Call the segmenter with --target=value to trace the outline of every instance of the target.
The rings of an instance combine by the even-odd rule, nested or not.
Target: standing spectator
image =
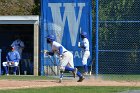
[[[11,44],[11,47],[14,47],[16,51],[18,51],[20,55],[21,59],[22,57],[22,52],[24,48],[24,42],[22,41],[21,40],[18,34],[16,37],[16,40],[12,42],[14,43]]]

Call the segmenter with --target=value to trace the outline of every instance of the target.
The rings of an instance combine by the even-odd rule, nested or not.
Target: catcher
[[[8,74],[9,76],[9,72],[7,67],[10,65],[14,66],[14,72],[13,70],[14,75],[16,75],[16,71],[19,64],[20,59],[20,55],[18,51],[16,51],[14,47],[10,47],[11,49],[7,54],[6,58],[6,62],[3,62],[3,66],[5,70],[7,76]]]
[[[62,82],[63,74],[64,71],[72,71],[72,72],[74,76],[75,79],[76,75],[77,74],[79,78],[80,79],[76,82],[81,82],[85,79],[82,74],[78,71],[77,72],[77,68],[74,68],[73,58],[73,54],[64,48],[62,45],[55,41],[55,39],[54,35],[48,35],[47,38],[47,43],[51,45],[51,51],[50,52],[46,52],[47,54],[52,56],[52,54],[53,56],[55,52],[59,57],[60,61],[60,69],[59,67],[60,71],[60,78],[59,82],[61,83]]]

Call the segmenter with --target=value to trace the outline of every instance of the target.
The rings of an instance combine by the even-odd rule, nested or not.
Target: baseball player
[[[15,36],[18,38],[11,44],[11,47],[14,47],[16,51],[18,51],[20,55],[21,59],[22,57],[22,52],[24,48],[24,42],[19,39],[19,36]]]
[[[11,47],[11,51],[8,52],[6,58],[6,62],[3,62],[3,66],[5,70],[7,76],[8,74],[9,76],[8,68],[6,68],[10,65],[13,65],[14,67],[14,71],[12,72],[16,75],[17,66],[19,65],[20,58],[20,54],[16,51],[14,47]]]
[[[77,68],[74,68],[73,58],[73,54],[64,48],[62,45],[55,41],[55,39],[54,35],[48,35],[47,38],[47,43],[51,45],[51,51],[46,53],[49,55],[54,55],[54,53],[58,55],[60,60],[60,69],[59,67],[60,71],[61,75],[60,73],[60,78],[59,82],[61,83],[62,82],[63,74],[64,71],[72,71],[72,72],[74,76],[75,79],[76,73],[79,77],[79,80],[76,82],[81,82],[85,79],[82,74],[78,71],[77,72]]]
[[[78,48],[79,46],[82,50],[82,56],[83,54],[82,62],[84,69],[84,74],[87,75],[88,73],[87,60],[90,56],[89,46],[89,42],[87,38],[87,33],[85,32],[81,32],[81,35],[82,41],[78,43]]]

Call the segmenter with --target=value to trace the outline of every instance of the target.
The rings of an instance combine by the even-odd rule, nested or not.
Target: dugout
[[[38,71],[39,55],[39,16],[0,16],[0,48],[1,50],[2,48],[1,59],[2,62],[6,60],[5,59],[6,54],[8,51],[7,49],[15,39],[14,37],[17,35],[19,35],[22,41],[24,42],[25,46],[24,50],[23,51],[22,61],[20,65],[21,73],[22,74],[24,74],[23,70],[24,71],[26,69],[28,75],[33,75],[37,76],[38,75]],[[25,67],[22,66],[23,62],[27,62],[23,64]],[[26,63],[26,67],[25,65]]]

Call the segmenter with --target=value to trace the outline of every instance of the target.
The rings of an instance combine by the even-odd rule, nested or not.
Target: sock
[[[4,66],[4,68],[7,75],[8,73],[8,71],[7,66]]]
[[[60,71],[60,78],[63,78],[63,71]]]
[[[87,65],[84,65],[84,68],[85,72],[88,72],[88,68]]]
[[[78,77],[82,77],[82,74],[78,71],[77,70],[77,75]]]
[[[16,65],[14,68],[14,73],[16,73],[17,67]]]
[[[67,66],[65,68],[66,71],[74,71],[74,68],[71,68]]]

